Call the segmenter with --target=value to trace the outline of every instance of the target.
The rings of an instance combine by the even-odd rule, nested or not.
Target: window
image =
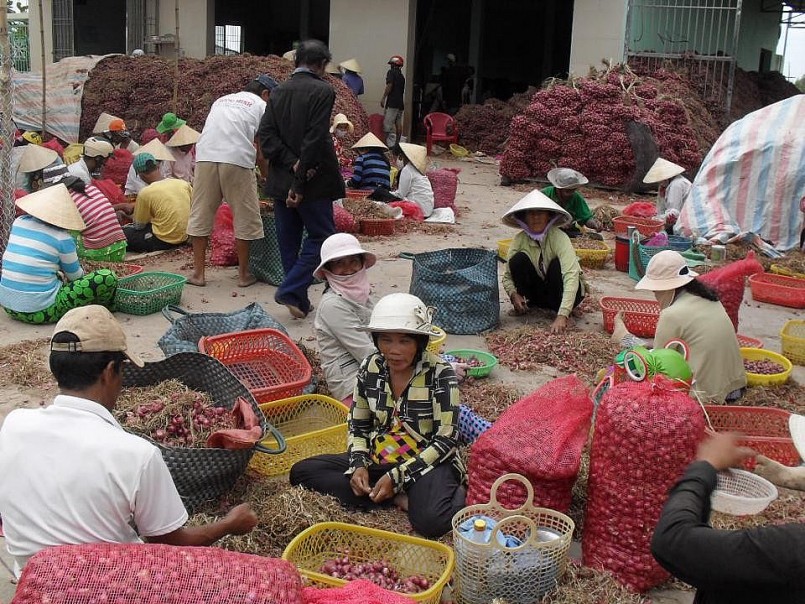
[[[238,25],[215,25],[215,55],[229,55],[242,53],[243,49],[242,27]]]

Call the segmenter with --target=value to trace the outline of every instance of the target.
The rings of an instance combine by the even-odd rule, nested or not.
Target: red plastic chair
[[[458,127],[453,117],[445,113],[435,112],[425,116],[424,123],[427,133],[426,145],[427,149],[427,155],[431,154],[432,143],[435,141],[445,141],[451,143],[458,143]]]

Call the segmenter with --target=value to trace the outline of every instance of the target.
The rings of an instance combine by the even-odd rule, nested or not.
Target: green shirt
[[[544,188],[541,192],[550,198],[564,209],[569,212],[575,222],[583,226],[587,221],[593,218],[593,214],[583,196],[576,190],[567,202],[561,202],[554,186],[549,186]]]

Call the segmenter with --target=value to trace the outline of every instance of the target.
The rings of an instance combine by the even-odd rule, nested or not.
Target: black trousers
[[[510,274],[515,285],[517,292],[525,298],[529,307],[545,308],[557,312],[561,306],[564,290],[563,278],[559,259],[556,258],[549,264],[545,280],[540,276],[526,252],[518,252],[509,261]],[[576,307],[583,299],[581,284],[579,284],[573,306]]]
[[[415,531],[424,537],[431,538],[439,537],[450,531],[452,517],[465,506],[466,489],[461,485],[459,475],[448,461],[437,466],[406,489],[409,519]],[[375,504],[366,496],[356,497],[350,486],[350,476],[343,474],[350,468],[348,453],[315,456],[298,462],[291,467],[289,479],[292,485],[299,485],[337,498],[345,505],[366,511],[393,504],[391,499],[381,504]],[[369,481],[372,486],[394,466],[385,464],[375,464],[368,467]]]
[[[383,187],[377,187],[372,194],[368,196],[368,200],[378,201],[388,203],[396,202],[402,199],[391,194],[389,190]]]
[[[128,251],[141,253],[173,249],[185,244],[172,244],[161,240],[152,233],[152,226],[149,222],[144,228],[139,229],[132,226],[134,225],[124,225],[123,230],[127,240],[127,247]]]

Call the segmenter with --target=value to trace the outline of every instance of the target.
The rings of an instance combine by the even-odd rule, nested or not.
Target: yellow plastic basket
[[[786,322],[780,333],[782,344],[782,354],[793,363],[799,365],[805,365],[805,321],[792,319]]]
[[[509,238],[510,239],[506,239],[498,240],[497,244],[498,246],[498,254],[501,259],[505,261],[509,260],[508,259],[508,253],[510,245],[513,239]]]
[[[262,404],[260,408],[268,421],[284,436],[287,446],[285,452],[277,455],[255,452],[248,467],[266,476],[275,476],[287,473],[295,462],[315,455],[343,453],[347,447],[347,417],[349,409],[341,402],[327,396],[311,394],[282,399]],[[273,436],[261,441],[266,446],[272,449],[277,449],[277,444]]]
[[[451,154],[455,157],[460,158],[467,157],[470,152],[464,147],[454,143],[451,143],[449,147]]]
[[[443,588],[451,576],[455,562],[453,549],[441,543],[386,531],[336,522],[326,522],[313,525],[296,536],[284,550],[282,557],[296,566],[306,583],[322,587],[343,586],[347,581],[318,572],[324,563],[348,553],[351,561],[357,563],[385,561],[403,577],[418,575],[428,579],[431,588],[416,594],[402,594],[414,601],[429,604],[439,604]]]
[[[752,361],[761,360],[768,360],[783,366],[785,368],[783,372],[772,374],[758,374],[747,371],[747,386],[766,386],[781,385],[787,382],[793,368],[792,362],[787,358],[777,353],[765,349],[749,348],[741,348],[740,351],[743,359]]]
[[[579,261],[580,265],[587,268],[595,269],[599,269],[603,268],[609,255],[609,248],[605,242],[590,242],[590,244],[596,243],[596,249],[584,248],[574,248]]]
[[[438,326],[433,326],[433,332],[440,335],[436,338],[432,339],[428,344],[426,348],[428,351],[434,354],[440,354],[443,345],[446,340],[447,336],[446,332]]]
[[[805,273],[796,272],[786,267],[776,264],[772,264],[769,269],[772,273],[801,279],[805,279]]]

